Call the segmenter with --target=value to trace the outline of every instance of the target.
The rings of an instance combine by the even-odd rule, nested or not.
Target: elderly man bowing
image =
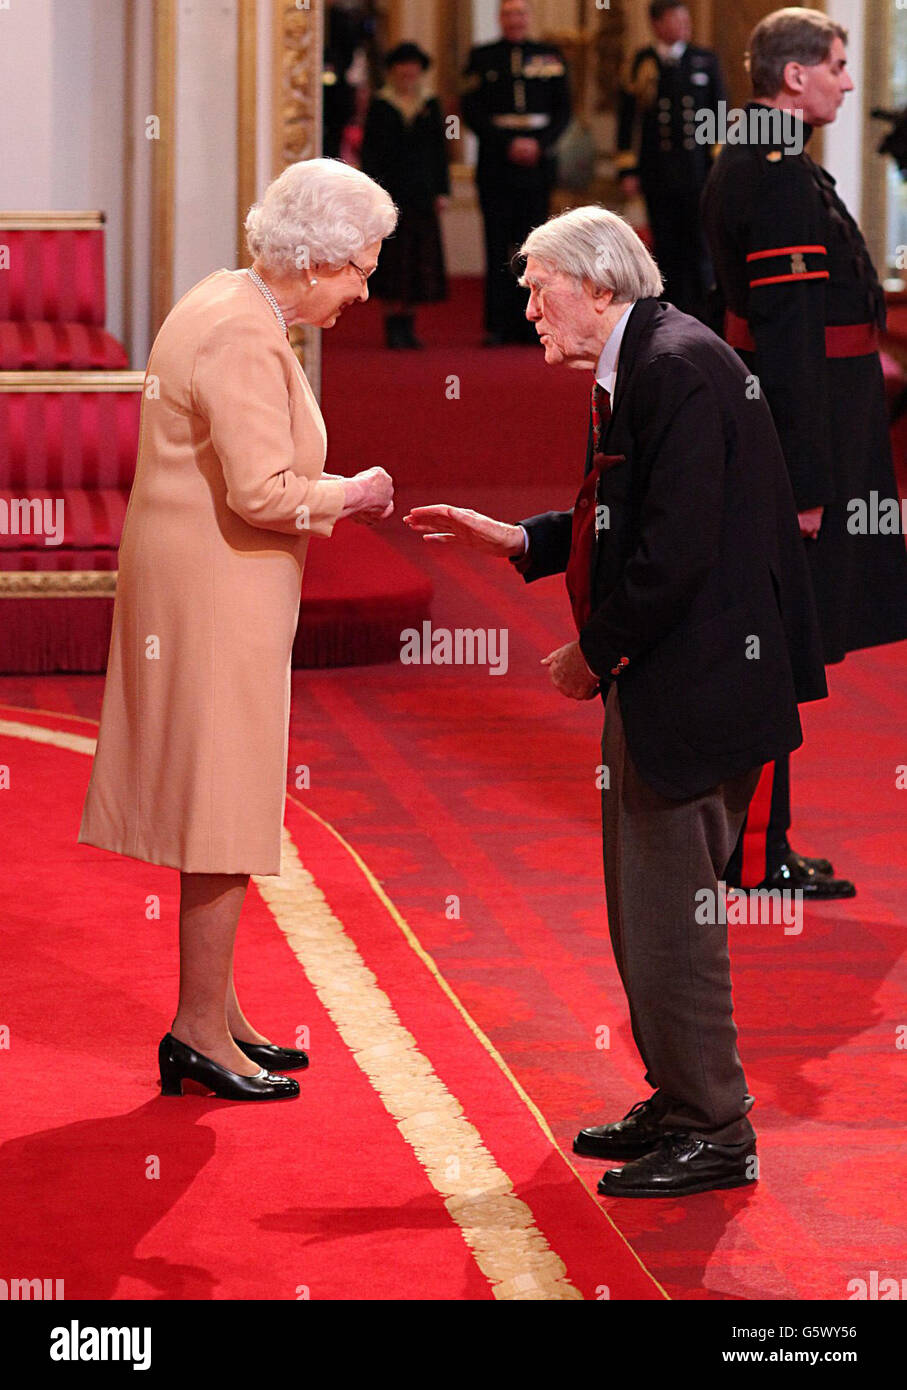
[[[680,1195],[748,1184],[757,1178],[755,1134],[747,1114],[752,1104],[738,1054],[733,1016],[727,933],[719,907],[702,926],[703,892],[717,904],[720,884],[763,764],[801,744],[798,703],[827,695],[817,621],[788,475],[767,405],[754,393],[739,357],[702,324],[658,299],[663,287],[656,265],[628,223],[597,206],[573,209],[533,230],[522,247],[530,296],[526,312],[544,346],[546,362],[594,371],[584,480],[572,511],[547,513],[513,525],[445,504],[415,508],[405,520],[429,540],[465,544],[512,560],[527,582],[564,571],[579,636],[544,658],[556,689],[571,699],[604,699],[604,864],[610,935],[651,1093],[621,1120],[581,1130],[575,1152],[603,1160],[632,1160],[605,1173],[598,1190],[613,1196]]]

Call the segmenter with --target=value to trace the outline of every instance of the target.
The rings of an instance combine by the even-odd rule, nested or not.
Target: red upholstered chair
[[[119,542],[135,467],[144,376],[142,372],[21,372],[0,372],[0,671],[26,673],[54,671],[102,671],[106,665]],[[63,523],[58,544],[53,530],[57,521]]]
[[[100,212],[0,212],[0,370],[123,369],[129,365],[124,346],[105,330],[106,296],[104,261],[104,214]]]
[[[106,666],[116,582],[117,553],[135,468],[144,377],[141,372],[25,372],[0,372],[0,673],[101,672]],[[293,657],[294,666],[324,666],[397,660],[402,628],[419,627],[429,615],[432,587],[426,576],[368,529],[343,522],[328,545],[318,543],[311,548]],[[57,518],[63,525],[59,544],[46,544],[49,535]]]

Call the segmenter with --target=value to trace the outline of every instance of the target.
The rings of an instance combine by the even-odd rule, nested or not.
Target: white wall
[[[0,164],[0,203],[5,210],[45,210],[52,205],[53,68],[52,63],[53,0],[31,0],[25,4],[13,3],[10,9],[0,9],[0,90],[3,94],[2,157]]]
[[[847,95],[835,122],[824,128],[824,151],[822,162],[838,183],[837,191],[855,218],[860,221],[862,194],[862,145],[864,113],[875,99],[864,87],[864,0],[829,0],[826,9],[830,18],[846,26],[850,32],[847,50],[849,72],[856,85],[855,91]]]
[[[123,168],[125,11],[122,4],[111,5],[108,0],[53,0],[53,66],[52,205],[63,209],[98,208],[108,215],[105,230],[108,329],[116,338],[123,338],[124,172]]]
[[[103,210],[106,215],[107,328],[126,344],[132,366],[143,367],[150,344],[151,167],[154,144],[145,138],[145,119],[154,112],[152,69],[153,0],[135,0],[132,54],[132,91],[125,91],[126,0],[11,0],[9,9],[0,7],[0,91],[4,95],[0,145],[0,207],[11,210]],[[177,26],[174,238],[174,299],[214,268],[236,265],[237,0],[179,0]],[[129,257],[131,332],[124,309],[124,257]],[[270,120],[262,120],[262,164],[269,158]],[[127,229],[126,180],[132,178],[132,223]],[[270,55],[266,41],[260,56],[269,73]],[[261,168],[260,186],[269,182],[270,170]],[[267,18],[270,0],[262,0],[259,11]],[[267,103],[271,89],[264,83],[261,102]]]
[[[111,0],[10,0],[10,7],[0,9],[0,91],[3,95],[2,156],[0,163],[0,204],[8,210],[103,210],[106,214],[107,324],[117,338],[123,335],[122,274],[124,240],[123,217],[123,98],[124,6]]]

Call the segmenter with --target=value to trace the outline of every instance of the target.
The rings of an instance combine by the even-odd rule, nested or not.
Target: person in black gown
[[[386,55],[387,82],[371,100],[365,123],[361,157],[362,169],[389,191],[400,212],[396,235],[386,242],[373,283],[374,294],[386,303],[386,343],[390,349],[422,347],[414,332],[414,306],[447,298],[445,263],[438,215],[448,203],[450,184],[443,115],[437,98],[423,96],[422,79],[432,60],[413,42],[398,45]]]

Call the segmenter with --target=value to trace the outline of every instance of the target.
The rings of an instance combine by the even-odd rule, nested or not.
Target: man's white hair
[[[396,227],[397,211],[388,192],[361,171],[336,159],[316,158],[291,164],[268,186],[261,201],[251,208],[245,220],[246,239],[250,253],[266,268],[281,275],[316,264],[344,265],[365,247],[388,236]]]
[[[661,296],[664,284],[655,261],[630,224],[616,214],[597,205],[587,205],[555,216],[531,231],[520,249],[520,255],[534,257],[550,266],[579,280],[589,280],[595,287],[613,290],[615,303],[629,303],[642,298]]]

